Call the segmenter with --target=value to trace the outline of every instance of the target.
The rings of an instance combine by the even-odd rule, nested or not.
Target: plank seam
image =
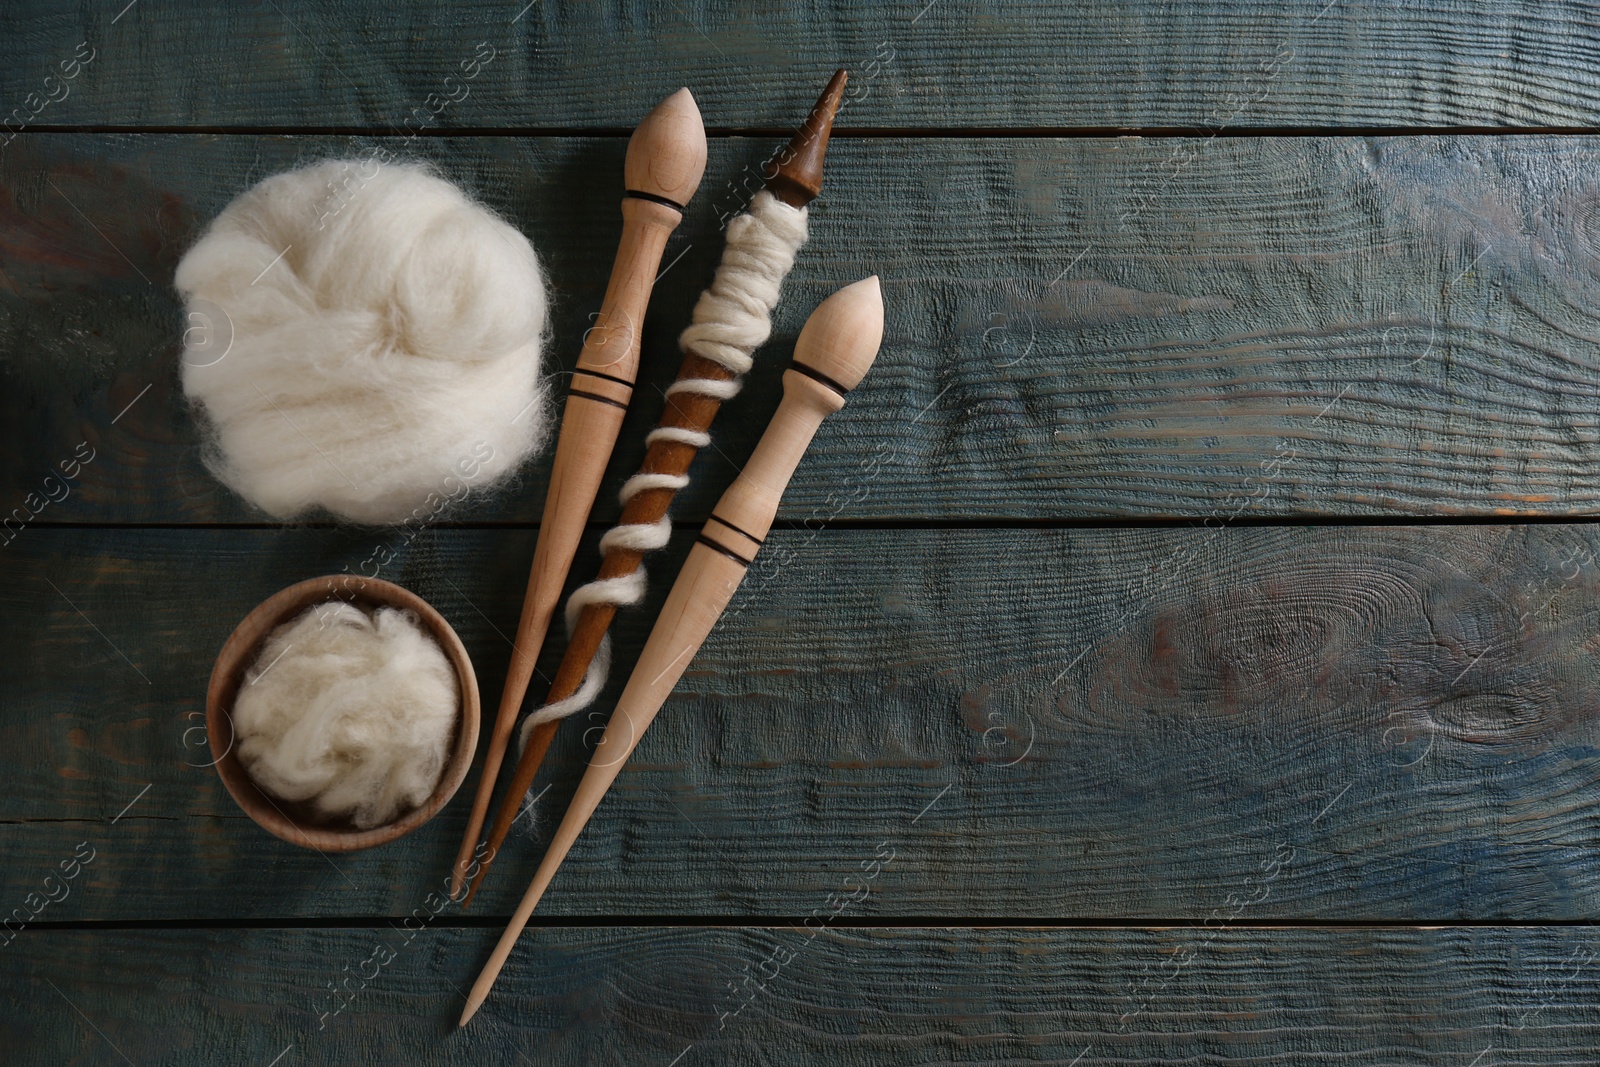
[[[860,930],[937,929],[1140,930],[1230,929],[1267,930],[1570,929],[1600,926],[1600,920],[1586,918],[1564,919],[1325,919],[1265,918],[1231,922],[1220,928],[1204,928],[1204,916],[1113,919],[1069,919],[1042,917],[987,917],[909,916],[836,918],[828,924],[831,928]],[[93,931],[369,929],[399,924],[406,916],[381,916],[83,920],[32,921],[23,931],[89,932]],[[801,927],[804,916],[545,915],[529,918],[529,928],[553,929],[670,928],[695,929],[772,929]],[[436,916],[430,926],[455,929],[503,929],[510,915]]]
[[[1177,126],[860,127],[833,129],[832,139],[1111,139],[1133,137],[1152,139],[1195,138],[1299,138],[1429,136],[1590,136],[1600,134],[1600,126],[1570,125],[1520,126],[1470,125],[1353,125],[1307,126],[1241,125],[1225,127]],[[634,131],[629,127],[535,126],[462,126],[403,132],[392,127],[333,125],[145,125],[139,124],[33,124],[13,136],[26,137],[35,134],[125,134],[221,136],[341,136],[417,140],[464,138],[553,138],[576,137],[626,140]],[[791,128],[746,127],[707,127],[707,139],[786,139],[794,134]]]
[[[808,519],[777,519],[772,530],[810,532],[825,529],[873,531],[922,530],[1152,529],[1202,528],[1214,516],[1182,516],[1051,518],[989,518],[977,517],[910,519],[833,519],[821,526]],[[1336,515],[1240,516],[1218,521],[1222,527],[1251,528],[1364,527],[1482,527],[1541,525],[1594,525],[1600,522],[1600,513],[1508,515]],[[219,530],[223,531],[348,530],[349,526],[329,521],[288,522],[226,521],[40,521],[29,523],[30,530]],[[422,529],[473,531],[538,530],[539,522],[528,520],[431,521]],[[615,524],[608,520],[593,520],[586,524],[587,531],[603,532]]]

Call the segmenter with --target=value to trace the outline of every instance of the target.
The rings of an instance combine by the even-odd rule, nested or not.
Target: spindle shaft
[[[458,896],[473,857],[498,773],[547,632],[630,400],[638,370],[641,327],[664,247],[701,180],[707,155],[704,127],[692,96],[686,87],[664,100],[639,124],[629,142],[625,163],[626,194],[622,202],[623,228],[610,280],[594,325],[586,333],[565,406],[538,538],[508,673],[469,820],[452,874],[451,895]]]

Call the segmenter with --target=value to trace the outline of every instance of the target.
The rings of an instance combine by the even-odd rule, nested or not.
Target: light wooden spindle
[[[586,333],[565,406],[533,562],[509,668],[473,806],[452,874],[451,896],[459,896],[486,815],[493,789],[539,654],[620,429],[638,371],[642,324],[665,245],[699,184],[708,154],[701,114],[686,87],[661,102],[635,129],[626,151],[622,233],[610,280],[595,324]]]

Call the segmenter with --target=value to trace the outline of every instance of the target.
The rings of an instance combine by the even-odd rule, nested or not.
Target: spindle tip
[[[497,951],[486,963],[468,993],[465,1006],[458,1022],[458,1027],[464,1027],[475,1015],[486,1001],[501,970],[504,960]]]
[[[794,361],[848,390],[858,385],[874,362],[881,344],[884,327],[884,311],[879,278],[874,275],[838,290],[818,305],[807,320],[795,344]]]
[[[690,91],[684,87],[658,104],[640,123],[630,138],[625,160],[625,183],[628,190],[666,199],[680,206],[688,203],[700,183],[707,161],[707,143],[701,115]]]
[[[802,208],[819,195],[822,187],[824,160],[833,124],[841,102],[848,75],[844,68],[835,73],[800,129],[786,147],[779,152],[768,165],[766,187],[774,196],[793,207]]]

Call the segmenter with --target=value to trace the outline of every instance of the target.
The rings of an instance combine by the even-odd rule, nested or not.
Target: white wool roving
[[[309,801],[322,817],[346,819],[360,830],[380,826],[423,804],[435,789],[450,754],[459,706],[458,677],[444,652],[409,611],[380,607],[374,614],[338,601],[316,605],[273,631],[239,688],[232,715],[240,762],[260,788],[286,801]]]
[[[511,473],[544,442],[548,420],[539,371],[547,318],[546,284],[535,250],[522,234],[421,165],[368,161],[326,162],[267,178],[228,205],[178,264],[174,283],[187,303],[186,322],[210,327],[186,331],[182,383],[209,430],[207,464],[220,480],[277,519],[292,518],[319,507],[350,521],[379,524],[431,518],[446,502]],[[219,332],[232,338],[220,354]]]

